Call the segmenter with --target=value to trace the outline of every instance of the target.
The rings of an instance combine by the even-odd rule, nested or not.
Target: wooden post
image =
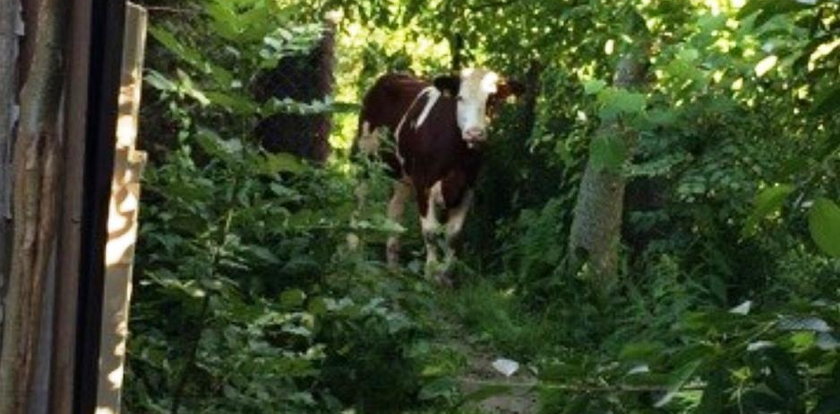
[[[17,120],[18,67],[17,63],[19,51],[19,37],[23,35],[23,23],[21,19],[20,3],[16,0],[10,1],[2,0],[0,4],[0,347],[2,343],[2,336],[4,293],[10,265],[11,229],[10,223],[11,217],[11,170],[12,166],[11,153],[14,134],[14,127]]]
[[[65,81],[65,95],[63,119],[63,132],[65,140],[60,203],[59,235],[56,253],[56,269],[55,304],[53,318],[52,349],[62,352],[52,352],[49,405],[47,412],[51,414],[72,414],[74,407],[74,393],[77,352],[76,348],[79,306],[79,287],[83,276],[80,271],[83,210],[84,179],[88,108],[92,108],[88,93],[91,80],[94,84],[99,79],[89,77],[91,69],[90,61],[91,53],[92,5],[90,0],[74,0],[69,12],[70,26],[68,30],[66,56],[73,56],[67,62],[67,75]]]
[[[33,0],[28,2],[27,15],[31,19],[33,14],[37,16],[37,24],[27,26],[23,59],[19,62],[24,80],[20,93],[20,113],[12,156],[12,220],[11,252],[4,306],[3,343],[0,353],[0,414],[27,413],[34,404],[28,397],[31,390],[35,390],[45,304],[53,273],[51,266],[57,235],[58,190],[60,186],[62,142],[58,125],[63,85],[62,41],[67,21],[65,3],[57,0]]]
[[[140,6],[129,3],[126,12],[116,145],[112,186],[108,220],[108,241],[106,247],[103,310],[97,398],[97,413],[116,414],[120,412],[120,404],[128,327],[128,314],[131,291],[132,270],[138,223],[137,218],[140,196],[140,176],[146,161],[146,153],[135,149],[137,133],[147,16],[146,10]]]

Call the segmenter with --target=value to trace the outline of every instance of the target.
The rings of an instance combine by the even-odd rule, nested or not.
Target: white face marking
[[[497,91],[497,84],[499,77],[496,73],[482,69],[464,69],[461,73],[461,79],[457,101],[457,121],[462,133],[463,138],[470,147],[475,143],[485,140],[488,121],[486,113],[486,106],[489,95]]]

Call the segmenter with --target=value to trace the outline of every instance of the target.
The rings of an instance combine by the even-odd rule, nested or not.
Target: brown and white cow
[[[473,197],[473,188],[481,161],[481,146],[487,138],[487,129],[490,116],[498,105],[512,95],[520,94],[524,89],[519,83],[505,80],[495,73],[484,69],[463,69],[458,76],[437,77],[432,83],[404,74],[390,74],[382,76],[365,96],[359,124],[358,148],[365,153],[377,153],[388,166],[396,179],[388,209],[389,218],[397,222],[402,218],[405,202],[414,190],[427,254],[426,273],[436,273],[447,281],[445,273],[455,256],[455,246]],[[443,210],[446,240],[444,262],[439,261],[434,239],[440,228],[437,211],[439,207]],[[399,257],[399,242],[397,236],[391,236],[387,243],[387,259],[390,266],[397,266]]]

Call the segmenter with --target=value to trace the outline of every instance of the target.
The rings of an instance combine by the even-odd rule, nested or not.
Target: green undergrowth
[[[500,354],[515,359],[532,360],[541,355],[546,355],[562,341],[558,339],[563,335],[550,320],[523,309],[513,290],[498,288],[492,280],[475,278],[459,289],[452,291],[444,291],[440,292],[442,309],[451,314],[466,331],[466,340],[477,345],[491,348]]]

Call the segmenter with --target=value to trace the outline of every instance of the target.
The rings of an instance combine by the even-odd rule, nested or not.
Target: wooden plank
[[[133,261],[138,227],[137,217],[140,197],[140,176],[146,160],[146,153],[134,149],[137,135],[143,60],[147,19],[146,11],[142,7],[129,3],[126,8],[126,14],[123,49],[119,109],[116,134],[116,149],[114,159],[114,170],[108,219],[108,240],[105,252],[105,269],[102,323],[96,412],[103,414],[116,414],[120,412],[126,344],[128,332],[128,319]]]

